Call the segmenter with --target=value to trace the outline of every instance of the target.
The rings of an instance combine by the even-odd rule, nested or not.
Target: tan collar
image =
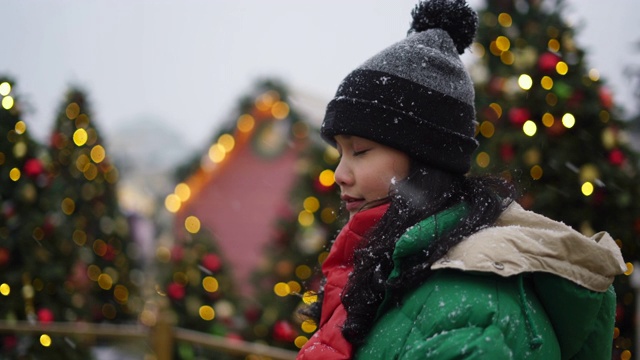
[[[433,265],[433,269],[451,268],[468,271],[490,272],[506,277],[528,272],[545,272],[555,274],[593,291],[605,292],[612,283],[615,276],[622,273],[627,269],[618,246],[608,233],[600,232],[589,238],[566,225],[530,211],[525,210],[514,201],[499,218],[494,226],[482,230],[472,235],[451,250],[448,254]]]

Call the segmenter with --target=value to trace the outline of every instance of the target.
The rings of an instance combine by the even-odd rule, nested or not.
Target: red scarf
[[[356,213],[343,228],[337,237],[328,256],[322,265],[322,271],[327,281],[324,288],[324,296],[319,329],[300,350],[296,360],[325,360],[352,359],[352,346],[342,335],[341,329],[346,319],[346,311],[341,301],[341,294],[347,282],[349,274],[353,271],[353,258],[354,252],[362,240],[363,236],[377,223],[387,210],[388,204],[379,206]]]

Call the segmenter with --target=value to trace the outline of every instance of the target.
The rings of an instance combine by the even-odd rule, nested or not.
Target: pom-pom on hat
[[[475,116],[473,83],[459,56],[472,42],[478,26],[477,14],[462,0],[427,0],[419,3],[412,11],[413,22],[406,38],[394,44],[375,55],[353,71],[342,81],[333,100],[328,104],[321,130],[322,138],[335,146],[335,135],[353,135],[369,139],[405,152],[411,157],[426,164],[456,173],[465,173],[470,169],[471,155],[478,145],[475,135]]]

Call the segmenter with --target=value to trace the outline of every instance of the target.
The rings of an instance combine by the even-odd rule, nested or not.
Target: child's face
[[[335,172],[335,179],[341,190],[341,198],[345,203],[351,217],[361,209],[364,205],[388,196],[392,182],[402,180],[407,177],[409,170],[409,157],[403,152],[361,137],[344,135],[336,135],[337,147],[341,157]]]

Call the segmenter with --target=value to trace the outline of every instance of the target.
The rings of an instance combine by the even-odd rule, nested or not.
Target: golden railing
[[[221,337],[186,329],[174,327],[167,323],[159,323],[152,327],[137,325],[103,324],[58,322],[43,324],[33,324],[26,322],[11,321],[13,322],[0,321],[0,334],[29,334],[33,335],[44,334],[51,336],[71,336],[81,338],[138,341],[147,342],[151,353],[158,360],[173,360],[173,348],[176,342],[184,342],[230,355],[243,356],[253,355],[253,359],[294,360],[297,352],[269,346],[263,344],[247,342],[239,340],[231,340]]]

